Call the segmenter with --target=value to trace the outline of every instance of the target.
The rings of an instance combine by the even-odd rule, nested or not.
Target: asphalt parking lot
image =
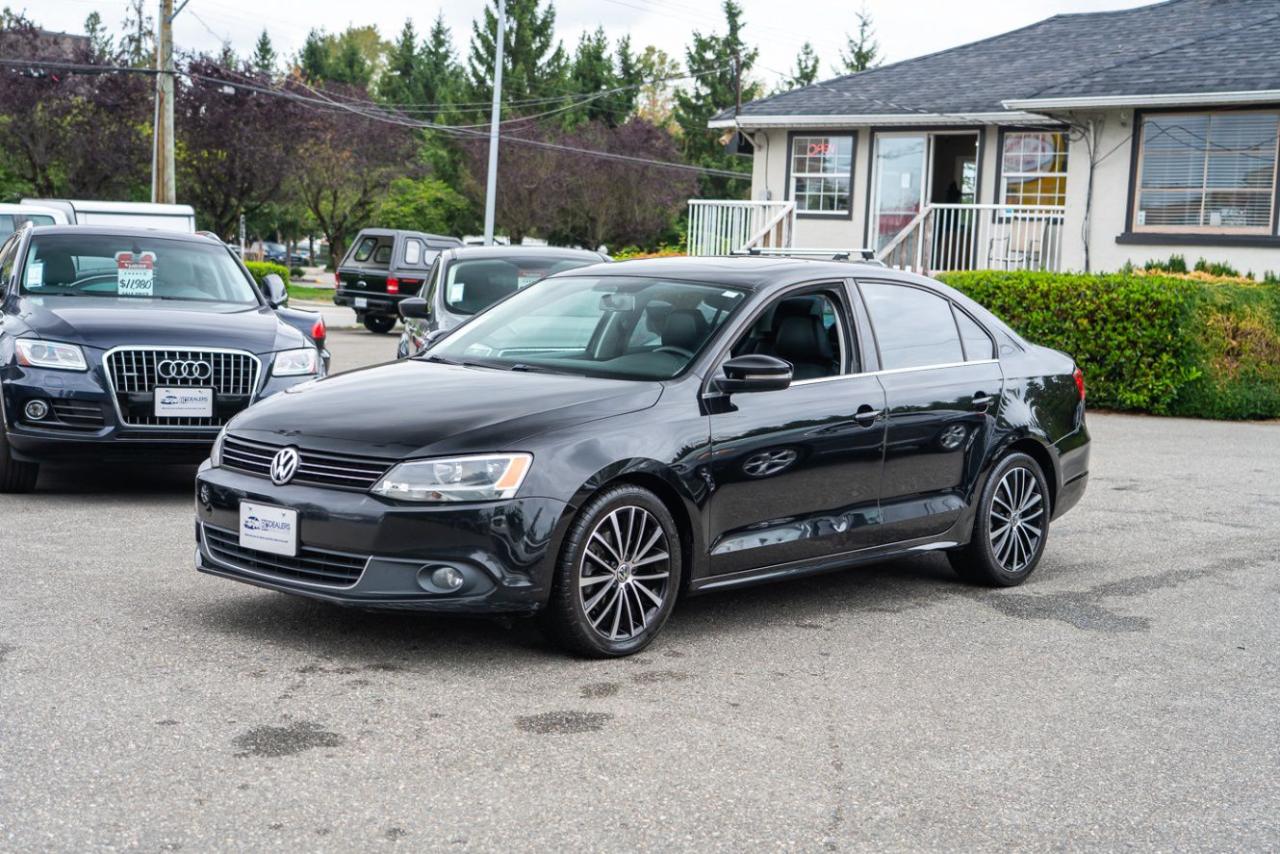
[[[1263,850],[1280,846],[1280,426],[1093,415],[1093,482],[1081,506],[1055,525],[1041,569],[1022,589],[991,591],[965,587],[937,554],[812,579],[687,600],[651,649],[629,661],[591,662],[567,658],[525,624],[348,611],[200,575],[192,568],[191,469],[49,471],[33,496],[0,496],[0,847],[19,850],[280,848],[318,850],[389,848],[472,850],[1084,849]],[[393,356],[396,337],[334,330],[330,341],[336,371]]]

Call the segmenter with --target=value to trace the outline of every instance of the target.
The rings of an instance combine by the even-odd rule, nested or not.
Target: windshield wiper
[[[510,371],[544,373],[555,374],[563,374],[567,372],[547,367],[525,363],[517,363],[510,366]]]
[[[455,366],[459,366],[500,370],[506,370],[501,366],[490,363],[469,360],[459,361],[436,355],[427,355],[420,358],[426,361]]]

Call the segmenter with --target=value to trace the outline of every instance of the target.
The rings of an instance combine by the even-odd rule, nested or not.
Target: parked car
[[[112,227],[131,227],[192,233],[196,231],[194,208],[188,205],[87,200],[46,199],[22,199],[21,204],[62,211],[68,224],[93,225]]]
[[[290,265],[298,267],[303,266],[308,266],[312,264],[311,253],[309,247],[304,244],[299,244],[294,247],[289,257]]]
[[[42,225],[67,224],[68,220],[63,212],[55,208],[43,208],[30,205],[6,204],[0,204],[0,242],[26,224]]]
[[[545,627],[571,650],[590,656],[622,656],[643,649],[663,627],[678,596],[819,572],[905,554],[942,550],[965,579],[996,586],[1019,585],[1033,572],[1045,550],[1050,522],[1079,502],[1087,483],[1089,450],[1083,374],[1068,355],[1028,343],[978,304],[933,280],[866,264],[750,258],[671,258],[589,266],[551,276],[492,306],[414,358],[330,377],[259,404],[230,421],[196,479],[199,570],[295,595],[352,605],[460,612],[538,612]]]
[[[429,337],[450,330],[495,302],[551,274],[609,260],[607,256],[590,251],[544,247],[497,247],[446,248],[437,256],[420,290],[402,300],[398,306],[404,328],[397,350],[398,358],[421,353]]]
[[[285,266],[288,266],[288,251],[284,244],[273,242],[262,242],[263,260],[269,262]]]
[[[368,228],[360,232],[335,272],[335,304],[354,308],[358,321],[373,333],[389,333],[398,319],[396,307],[399,301],[419,290],[436,256],[441,250],[463,245],[455,238],[409,231]]]
[[[267,277],[267,296],[224,245],[201,236],[114,227],[72,226],[25,226],[0,248],[0,492],[28,492],[35,484],[40,463],[75,460],[195,461],[206,455],[220,428],[234,415],[257,400],[324,374],[317,348],[300,332],[281,321],[276,312],[288,295],[279,277]]]

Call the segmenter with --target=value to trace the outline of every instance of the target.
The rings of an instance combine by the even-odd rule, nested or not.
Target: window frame
[[[988,327],[946,294],[913,282],[873,277],[858,277],[854,282],[859,301],[863,307],[866,330],[873,348],[878,368],[868,373],[885,374],[900,373],[956,367],[1000,361],[1000,352],[996,337]],[[953,321],[964,360],[959,362],[950,362],[899,368],[887,368],[880,350],[879,335],[867,304],[863,286],[869,284],[888,285],[919,290],[942,300],[951,308]],[[968,360],[963,338],[956,318],[956,312],[963,312],[981,328],[993,342],[992,355],[987,359]]]
[[[1122,236],[1135,238],[1116,241],[1122,243],[1142,243],[1144,239],[1186,236],[1194,242],[1198,238],[1241,239],[1247,241],[1262,241],[1270,245],[1280,239],[1280,104],[1238,109],[1223,108],[1195,110],[1180,109],[1135,111],[1132,139],[1126,222],[1127,234]],[[1199,192],[1203,198],[1210,192],[1231,192],[1270,193],[1270,216],[1267,226],[1164,225],[1160,226],[1138,225],[1142,170],[1145,158],[1145,141],[1148,119],[1152,117],[1205,116],[1224,116],[1241,114],[1277,115],[1277,147],[1273,162],[1272,182],[1266,189],[1208,188],[1206,176],[1198,188],[1181,188],[1183,192]],[[1207,177],[1208,156],[1206,152],[1205,167]],[[1177,188],[1166,188],[1175,193]]]
[[[785,155],[785,199],[796,204],[795,214],[797,218],[821,220],[852,220],[856,190],[855,184],[857,171],[858,131],[854,129],[820,129],[811,131],[801,130],[788,131]],[[850,141],[850,164],[847,176],[843,173],[793,173],[795,139],[819,137],[831,139],[847,137]],[[798,177],[847,178],[849,185],[847,210],[831,211],[801,210],[795,192],[795,182]]]
[[[1070,179],[1070,165],[1071,161],[1070,146],[1070,130],[1067,126],[1048,125],[1036,126],[1000,127],[997,144],[995,199],[996,204],[1007,207],[1065,207]],[[1005,146],[1009,136],[1019,134],[1048,134],[1046,133],[1062,134],[1066,145],[1064,156],[1064,172],[1041,173],[1009,172],[1004,169]],[[1061,205],[1029,204],[1020,203],[1016,205],[1006,202],[1008,182],[1010,175],[1017,176],[1061,176],[1064,183],[1063,190],[1063,201]]]

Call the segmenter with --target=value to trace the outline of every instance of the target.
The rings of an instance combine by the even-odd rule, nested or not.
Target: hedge
[[[265,276],[273,273],[281,277],[286,287],[290,284],[290,270],[284,266],[270,262],[249,261],[245,261],[245,266],[254,277],[260,286]]]
[[[1091,404],[1104,408],[1207,418],[1280,418],[1280,287],[1273,284],[1224,284],[1150,275],[1098,275],[981,271],[943,274],[937,277],[984,305],[1029,340],[1072,354],[1086,374]]]

